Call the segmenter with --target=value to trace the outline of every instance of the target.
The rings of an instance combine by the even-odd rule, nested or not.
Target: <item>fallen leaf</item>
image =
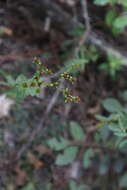
[[[21,169],[19,168],[21,167],[17,167],[15,168],[16,176],[16,184],[19,186],[24,186],[26,182],[27,177],[26,172]]]
[[[49,153],[51,153],[51,149],[48,147],[44,145],[39,145],[34,149],[37,151],[42,154]]]
[[[36,169],[38,169],[44,166],[45,165],[43,161],[38,160],[38,159],[33,153],[29,152],[28,151],[27,157],[29,161],[35,168]]]

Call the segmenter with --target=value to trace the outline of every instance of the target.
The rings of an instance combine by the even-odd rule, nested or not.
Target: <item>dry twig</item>
[[[78,47],[76,48],[75,49],[75,53],[77,57],[78,55],[80,50],[83,44],[86,42],[89,35],[91,31],[90,20],[88,13],[87,2],[86,0],[81,0],[82,11],[84,20],[84,22],[86,29],[82,36],[81,37],[78,43]]]
[[[57,100],[62,88],[63,88],[63,80],[61,80],[61,82],[59,86],[54,94],[51,99],[51,101],[50,101],[44,114],[43,117],[36,128],[33,131],[30,135],[30,136],[26,144],[22,144],[24,145],[22,146],[17,154],[17,158],[16,159],[22,158],[20,157],[24,154],[23,153],[27,151],[27,150],[31,145],[36,136],[40,136],[38,135],[42,132],[41,131],[45,126],[44,127],[45,121],[46,121],[49,114],[53,108]]]

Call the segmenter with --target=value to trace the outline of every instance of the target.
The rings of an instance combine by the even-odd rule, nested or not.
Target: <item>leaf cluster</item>
[[[104,108],[109,114],[109,116],[96,115],[96,119],[97,119],[101,122],[97,125],[100,127],[102,127],[107,126],[113,133],[117,138],[116,142],[116,146],[117,145],[121,148],[126,145],[127,145],[127,109],[124,107],[122,105],[119,101],[113,98],[106,98],[102,103],[102,105]]]
[[[70,134],[72,138],[72,140],[68,140],[63,137],[59,137],[59,139],[55,138],[55,137],[48,140],[47,143],[49,147],[53,149],[53,150],[57,152],[62,151],[60,154],[59,152],[56,158],[56,162],[55,160],[56,165],[62,166],[70,164],[75,161],[75,160],[77,157],[80,150],[80,145],[76,145],[76,141],[78,143],[84,143],[85,145],[86,136],[84,131],[81,126],[77,123],[73,121],[69,123],[71,124],[70,125],[69,128]],[[91,159],[93,158],[94,154],[94,153],[91,148],[85,149],[82,157],[82,163],[84,168],[89,168],[91,165]]]

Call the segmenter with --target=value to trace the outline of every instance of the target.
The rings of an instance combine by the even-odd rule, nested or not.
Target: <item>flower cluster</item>
[[[65,98],[65,103],[74,102],[79,102],[80,100],[79,96],[75,96],[71,95],[71,94],[68,88],[67,88],[63,90],[63,94]]]
[[[41,75],[44,74],[51,75],[53,72],[49,69],[48,68],[43,66],[41,62],[37,57],[34,61],[34,62],[37,66],[37,70],[35,76],[35,78],[37,82],[38,87],[39,87],[38,82]],[[73,84],[76,80],[77,79],[73,77],[73,76],[66,72],[65,72],[61,74],[59,79],[57,81],[53,82],[45,83],[45,85],[51,87],[58,88],[60,83],[60,80],[63,78],[69,81]],[[64,88],[60,90],[62,91],[64,98],[65,96],[65,101],[66,103],[71,102],[79,102],[80,100],[81,99],[77,96],[70,95],[72,94],[70,92],[67,87],[65,90]],[[40,85],[41,87],[41,82]]]
[[[76,80],[74,77],[69,74],[70,73],[65,72],[56,77],[58,78],[52,76],[53,73],[51,70],[44,66],[40,60],[41,59],[36,58],[33,63],[37,65],[36,71],[35,71],[34,75],[30,78],[28,78],[22,74],[17,77],[16,80],[12,79],[10,84],[10,79],[8,82],[9,86],[13,87],[12,88],[12,90],[9,95],[13,96],[14,97],[18,100],[19,98],[19,100],[27,96],[34,96],[38,97],[40,96],[40,92],[42,88],[42,86],[45,87],[59,88],[61,82],[59,82],[63,79],[67,80],[73,84]],[[63,94],[66,103],[69,102],[79,102],[80,100],[81,99],[77,96],[73,96],[68,89],[63,87],[64,88],[60,88],[60,89]],[[52,78],[52,82],[51,80],[45,80],[45,77],[42,77],[46,75]],[[52,75],[50,76],[49,75]]]
[[[73,76],[66,72],[65,72],[61,74],[61,78],[67,79],[69,81],[73,84],[76,80],[77,79],[73,77]]]

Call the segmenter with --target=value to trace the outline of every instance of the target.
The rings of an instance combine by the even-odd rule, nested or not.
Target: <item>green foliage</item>
[[[72,31],[71,32],[70,34],[74,37],[78,37],[82,35],[84,32],[85,28],[83,24],[80,24],[79,26]]]
[[[52,138],[47,141],[48,146],[54,150],[59,152],[59,151],[63,150],[63,153],[58,153],[57,157],[56,158],[56,165],[62,166],[70,164],[75,160],[78,155],[78,152],[80,149],[80,143],[82,144],[84,143],[85,145],[85,133],[81,126],[76,122],[72,121],[70,123],[69,131],[73,139],[74,140],[66,140],[66,139],[62,137],[58,138],[61,140],[59,142],[56,138]],[[84,150],[84,152],[82,156],[82,163],[84,168],[86,169],[90,167],[91,165],[92,158],[93,158],[95,154],[91,148],[87,148],[89,149]],[[79,143],[79,144],[76,145],[76,142]],[[72,144],[74,143],[75,145]]]
[[[108,171],[110,168],[110,156],[109,155],[105,155],[103,158],[103,159],[100,160],[99,166],[98,170],[99,168],[99,174],[102,175],[106,175]]]
[[[84,152],[83,157],[83,167],[86,169],[90,167],[91,165],[91,159],[94,155],[94,153],[92,149],[88,149]]]
[[[127,8],[127,1],[125,0],[121,0],[119,1],[121,5],[123,5],[124,8]]]
[[[81,128],[79,124],[75,122],[71,122],[70,125],[70,132],[72,136],[74,139],[75,140],[79,141],[77,140],[81,141],[79,140],[84,140],[85,136],[83,129]]]
[[[113,24],[114,30],[118,31],[116,32],[119,33],[123,32],[125,28],[127,25],[127,15],[121,15],[123,16],[119,16],[114,20]]]
[[[69,130],[71,135],[73,138],[73,140],[71,141],[66,139],[62,137],[58,138],[60,139],[59,142],[56,138],[52,138],[47,141],[48,146],[54,150],[55,151],[59,151],[63,150],[63,153],[59,153],[56,158],[56,164],[59,165],[67,165],[72,163],[76,158],[78,153],[79,147],[78,145],[72,145],[74,141],[75,142],[83,142],[85,139],[85,133],[82,128],[79,124],[73,121],[71,122],[70,123]]]
[[[117,75],[118,71],[120,71],[121,67],[127,62],[125,60],[118,56],[113,56],[112,52],[110,51],[107,55],[107,62],[102,64],[102,65],[99,66],[100,70],[104,70],[107,74],[108,72],[112,78],[113,79],[115,79]]]
[[[17,99],[21,99],[26,97],[27,96],[37,96],[38,98],[40,91],[39,83],[40,84],[42,83],[42,79],[40,78],[38,81],[34,78],[36,77],[34,77],[30,79],[29,79],[22,74],[20,75],[15,79],[17,80],[13,80],[13,85],[11,81],[11,85],[10,83],[8,84],[12,86],[8,86],[13,88],[12,89],[12,91],[11,89],[8,93],[7,91],[7,95],[14,97]]]
[[[35,190],[35,188],[33,184],[31,183],[28,184],[28,185],[21,189],[22,190]]]
[[[106,21],[106,25],[111,28],[112,33],[115,35],[123,32],[125,28],[127,25],[127,17],[124,13],[119,15],[120,14],[116,11],[115,7],[111,9],[108,9],[108,10],[106,14],[105,21]],[[125,0],[120,0],[122,1],[116,0],[95,0],[94,3],[99,6],[112,5],[112,6],[114,5],[118,5],[116,4],[123,6],[123,9],[126,9],[127,7],[127,1]]]
[[[115,77],[117,72],[118,71],[119,71],[121,67],[124,63],[124,60],[123,59],[112,55],[113,54],[109,52],[107,56],[108,56],[109,71],[109,72],[111,75],[111,76]]]
[[[71,181],[70,181],[69,186],[70,190],[89,190],[89,187],[87,185],[83,184],[79,184],[79,185],[75,183],[77,182]]]
[[[96,0],[93,2],[97,5],[102,6],[106,5],[112,1],[110,0]]]
[[[94,0],[94,3],[99,6],[112,5],[119,4],[124,6],[125,8],[127,5],[127,1],[125,0]]]
[[[107,26],[112,27],[113,25],[114,19],[115,19],[117,15],[117,11],[114,9],[112,9],[108,11],[106,15],[105,21]]]
[[[56,156],[55,163],[58,166],[65,166],[73,163],[76,159],[80,159],[83,169],[87,173],[92,167],[92,173],[96,164],[93,164],[95,157],[99,155],[101,151],[98,147],[101,146],[102,141],[106,147],[114,147],[114,140],[115,138],[116,145],[123,149],[127,144],[127,109],[123,107],[121,103],[117,100],[113,98],[109,98],[101,102],[102,106],[107,112],[106,116],[101,115],[97,115],[96,118],[99,122],[98,126],[100,130],[100,134],[95,132],[88,132],[88,138],[85,137],[87,135],[85,131],[79,123],[72,121],[69,126],[68,134],[66,138],[58,135],[58,138],[54,137],[46,141],[48,146],[54,151]],[[29,96],[39,97],[40,91],[43,87],[46,87],[55,89],[59,88],[60,83],[63,79],[67,81],[67,83],[72,84],[76,81],[76,78],[73,76],[85,70],[86,66],[90,63],[96,63],[100,55],[96,47],[91,45],[88,46],[86,43],[80,49],[79,55],[75,57],[73,50],[72,49],[72,53],[68,47],[72,47],[74,50],[74,46],[78,46],[78,42],[76,45],[76,41],[84,32],[84,25],[78,28],[72,32],[72,36],[76,39],[64,42],[63,47],[65,51],[64,61],[62,60],[64,66],[58,77],[53,78],[54,73],[49,69],[42,64],[39,59],[35,59],[34,63],[37,67],[35,72],[32,77],[28,77],[22,74],[15,79],[10,75],[5,76],[7,82],[0,82],[0,84],[9,87],[10,90],[6,94],[19,100]],[[123,12],[127,7],[127,0],[94,0],[94,3],[98,6],[105,6],[106,13],[105,20],[106,25],[110,28],[113,35],[117,35],[125,30],[127,23],[127,17]],[[117,174],[121,174],[124,167],[124,161],[117,158],[118,154],[114,154],[113,156],[109,155],[108,148],[105,152],[102,145],[102,151],[101,158],[97,158],[99,163],[95,168],[99,167],[95,174],[105,175],[105,179],[111,167],[110,163],[112,158],[114,162],[113,169]],[[102,64],[103,69],[109,73],[114,77],[119,70],[124,62],[121,58],[113,56],[111,51],[107,55],[107,60],[106,64]],[[71,95],[71,91],[67,87],[60,89],[63,95],[66,103],[71,102],[77,102],[80,100],[78,96]],[[83,184],[79,184],[73,181],[69,182],[69,190],[86,190],[90,189],[87,185]],[[120,177],[119,184],[119,188],[127,188],[127,178],[126,174]],[[33,190],[36,188],[33,183],[29,183],[21,190]],[[99,146],[92,148],[91,143],[93,137],[95,139],[95,143],[97,142]],[[51,189],[50,183],[46,185],[43,189],[47,190]],[[49,77],[53,82],[48,82],[44,80],[45,76]],[[57,134],[56,130],[54,130],[51,135]],[[114,134],[110,142],[108,138]],[[122,9],[116,9],[120,5]],[[61,121],[57,122],[57,126]],[[127,94],[124,94],[125,99]],[[89,143],[87,145],[87,138]],[[71,72],[73,75],[70,75]],[[26,116],[21,117],[23,118]]]
[[[61,73],[58,79],[55,80],[57,81],[52,82],[48,82],[43,79],[43,75],[47,75],[50,77],[53,73],[52,71],[44,66],[39,59],[36,58],[33,63],[37,65],[36,73],[35,71],[34,75],[30,78],[28,78],[22,74],[21,74],[15,79],[13,79],[13,77],[9,75],[7,76],[5,76],[7,82],[2,82],[0,83],[1,85],[5,85],[12,89],[7,92],[7,95],[17,99],[18,100],[20,100],[28,96],[32,96],[39,97],[41,89],[42,86],[49,87],[58,88],[60,83],[61,79],[63,79],[67,80],[73,84],[76,79],[68,73]],[[77,96],[75,96],[71,95],[71,93],[68,88],[62,88],[61,91],[63,94],[65,98],[65,102],[79,102],[80,100],[81,99]]]
[[[49,146],[56,151],[62,150],[66,148],[69,144],[69,142],[65,139],[62,137],[58,138],[61,140],[58,141],[55,137],[50,139],[47,141],[48,146]]]
[[[120,102],[113,98],[108,98],[103,101],[102,102],[103,107],[109,112],[113,113],[114,112],[118,113],[119,112],[123,110],[123,108],[121,104],[119,103]]]
[[[78,147],[76,146],[73,146],[66,148],[63,153],[64,154],[59,154],[56,159],[56,164],[60,166],[62,166],[70,164],[74,161],[78,152]]]
[[[120,104],[118,100],[112,98],[108,98],[102,102],[102,104],[105,110],[109,112],[111,114],[107,117],[102,116],[98,115],[97,114],[96,119],[97,119],[101,121],[100,126],[105,127],[103,126],[107,126],[113,133],[117,138],[116,143],[120,148],[126,145],[127,143],[127,112],[126,108],[125,108]]]
[[[66,57],[66,60],[64,62],[64,68],[65,72],[72,73],[76,73],[74,74],[84,71],[87,64],[91,62],[95,62],[99,57],[99,54],[96,47],[92,45],[89,46],[83,45],[80,49],[79,55],[78,56],[74,56],[73,54],[71,55],[75,58],[69,59],[71,58],[67,59]],[[70,53],[69,56],[70,57],[71,57]],[[75,46],[75,44],[72,45]],[[64,50],[67,51],[67,50],[68,49]]]
[[[127,188],[127,173],[126,173],[122,176],[121,177],[119,180],[119,187],[122,188]]]
[[[64,62],[64,70],[65,72],[74,73],[76,74],[80,72],[84,71],[85,68],[87,64],[91,62],[91,61],[94,62],[99,58],[99,54],[96,47],[92,45],[88,45],[84,44],[80,47],[79,46],[78,41],[72,40],[66,40],[61,46],[61,50],[64,51],[62,58],[62,62]],[[84,33],[85,28],[84,27],[81,23],[81,26],[80,26],[73,31],[71,33],[72,36],[76,38],[81,37]],[[76,52],[74,52],[74,51],[74,46],[76,50]],[[67,50],[69,49],[70,51]],[[78,53],[77,51],[78,48]]]
[[[63,64],[65,64],[65,70],[66,72],[77,73],[79,71],[83,70],[85,66],[88,62],[89,61],[85,58],[75,58],[73,59],[69,60],[71,61],[67,61]]]

